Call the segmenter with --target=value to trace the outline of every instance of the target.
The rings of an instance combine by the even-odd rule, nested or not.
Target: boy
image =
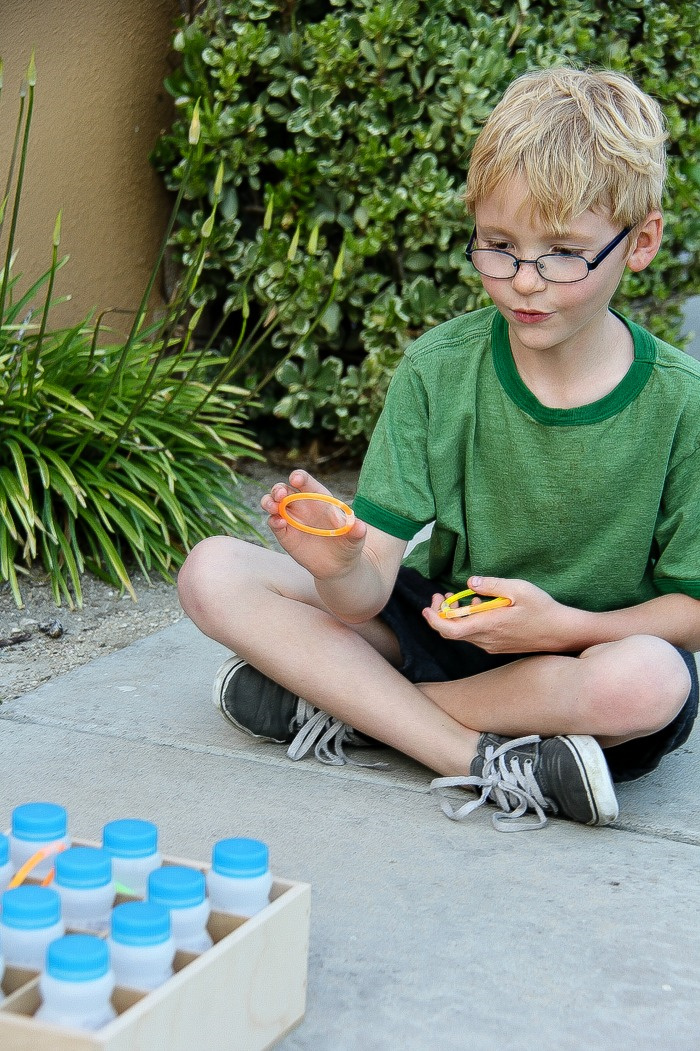
[[[526,74],[513,83],[481,131],[470,162],[466,201],[475,223],[467,253],[495,306],[441,324],[414,342],[397,368],[360,475],[353,528],[344,537],[312,537],[289,526],[277,511],[286,493],[326,491],[304,471],[295,471],[261,500],[286,556],[225,537],[212,537],[192,550],[179,576],[182,606],[202,631],[236,651],[217,676],[214,699],[233,726],[256,737],[288,743],[295,759],[313,747],[324,761],[345,762],[344,745],[383,741],[439,773],[433,788],[461,785],[481,793],[457,809],[445,798],[444,812],[459,819],[488,799],[498,805],[497,828],[540,827],[547,812],[592,825],[614,822],[618,812],[613,782],[641,777],[688,737],[698,706],[697,670],[691,652],[700,648],[700,365],[608,309],[625,268],[638,273],[653,261],[662,236],[661,199],[665,170],[663,117],[656,103],[620,74],[559,69]],[[468,586],[479,596],[505,596],[512,605],[449,620],[438,615],[445,597]],[[402,562],[407,542],[430,521],[433,534]]]

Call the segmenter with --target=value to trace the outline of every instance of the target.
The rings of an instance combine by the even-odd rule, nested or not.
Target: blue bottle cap
[[[125,945],[140,946],[156,945],[167,941],[171,933],[170,913],[166,907],[155,902],[126,902],[118,905],[112,910],[111,925],[111,935],[113,940]]]
[[[24,885],[5,891],[2,896],[2,924],[15,929],[34,930],[52,926],[61,920],[61,906],[59,894],[52,888],[33,885]]]
[[[113,857],[126,858],[144,858],[156,853],[158,844],[158,831],[156,826],[148,821],[137,819],[121,819],[107,823],[103,829],[103,846]]]
[[[46,956],[46,972],[55,979],[71,982],[81,982],[99,979],[108,973],[110,967],[109,950],[107,944],[95,935],[81,934],[69,934],[52,941],[48,946]]]
[[[4,834],[0,833],[0,866],[3,866],[7,864],[9,860],[9,838]]]
[[[18,839],[38,842],[55,840],[65,837],[67,833],[67,814],[65,808],[57,804],[45,802],[36,802],[22,805],[15,808],[12,814],[12,834]]]
[[[267,874],[269,863],[269,851],[266,844],[258,840],[246,838],[230,838],[218,841],[214,846],[212,854],[212,869],[220,875],[237,878],[252,878]]]
[[[54,879],[55,883],[65,888],[86,889],[104,887],[110,883],[112,876],[112,865],[111,856],[104,850],[92,847],[77,846],[70,848],[56,856],[54,863],[55,872]]]
[[[193,907],[200,904],[205,900],[206,890],[205,877],[201,871],[183,866],[168,865],[151,872],[148,877],[148,900],[162,905],[170,909],[174,909]]]

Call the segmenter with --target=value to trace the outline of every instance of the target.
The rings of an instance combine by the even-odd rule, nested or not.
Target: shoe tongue
[[[486,750],[489,749],[489,753],[508,742],[508,737],[490,733],[482,733],[479,738],[477,754],[470,764],[470,775],[482,777],[483,769],[486,758]]]
[[[538,762],[540,739],[532,736],[527,738],[511,738],[506,736],[489,733],[482,733],[479,739],[477,756],[473,759],[470,768],[470,775],[483,776],[483,769],[487,758],[486,753],[488,748],[489,755],[506,745],[512,744],[495,762],[499,765],[502,758],[507,767],[516,756],[520,759],[521,765],[526,760],[532,761],[537,768]]]

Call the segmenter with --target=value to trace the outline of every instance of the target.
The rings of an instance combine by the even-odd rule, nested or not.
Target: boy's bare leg
[[[226,537],[214,537],[194,548],[179,575],[178,586],[183,609],[204,633],[227,646],[265,674],[319,708],[441,773],[467,773],[480,735],[454,720],[399,673],[391,663],[398,661],[398,648],[392,632],[378,620],[353,629],[324,609],[309,574],[289,557]]]
[[[421,689],[447,713],[474,729],[512,737],[532,733],[548,736],[564,734],[584,734],[594,736],[604,748],[656,732],[672,720],[686,701],[691,685],[688,670],[675,648],[662,639],[650,636],[633,636],[620,641],[593,646],[578,657],[562,655],[533,655],[465,680],[442,683],[422,684]]]
[[[183,608],[204,633],[229,647],[263,673],[330,714],[444,775],[468,774],[481,731],[513,736],[527,735],[592,734],[605,746],[655,731],[670,721],[685,701],[690,685],[687,670],[673,647],[657,638],[641,637],[593,647],[580,657],[538,655],[456,682],[411,685],[393,666],[399,659],[394,633],[378,620],[350,628],[323,607],[309,574],[289,557],[225,537],[215,537],[194,548],[180,574],[179,587]]]

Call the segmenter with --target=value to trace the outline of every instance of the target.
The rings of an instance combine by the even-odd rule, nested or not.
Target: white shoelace
[[[299,728],[287,751],[288,757],[294,761],[300,760],[312,750],[317,760],[326,765],[353,765],[367,767],[385,768],[387,764],[361,762],[346,755],[344,745],[361,745],[365,743],[351,726],[319,709],[300,698],[298,704],[293,724]]]
[[[441,809],[452,820],[462,820],[491,798],[500,808],[492,817],[493,824],[499,831],[508,832],[539,829],[546,824],[545,808],[556,813],[557,808],[553,801],[543,795],[534,776],[532,760],[525,760],[521,767],[520,756],[507,754],[518,747],[541,742],[540,736],[532,735],[507,741],[496,749],[492,744],[486,746],[481,777],[477,775],[435,778],[431,783],[431,788],[441,799]],[[456,809],[445,796],[443,790],[452,787],[469,787],[482,790],[479,798],[469,801]],[[535,812],[537,819],[530,821],[520,820],[529,808]]]

